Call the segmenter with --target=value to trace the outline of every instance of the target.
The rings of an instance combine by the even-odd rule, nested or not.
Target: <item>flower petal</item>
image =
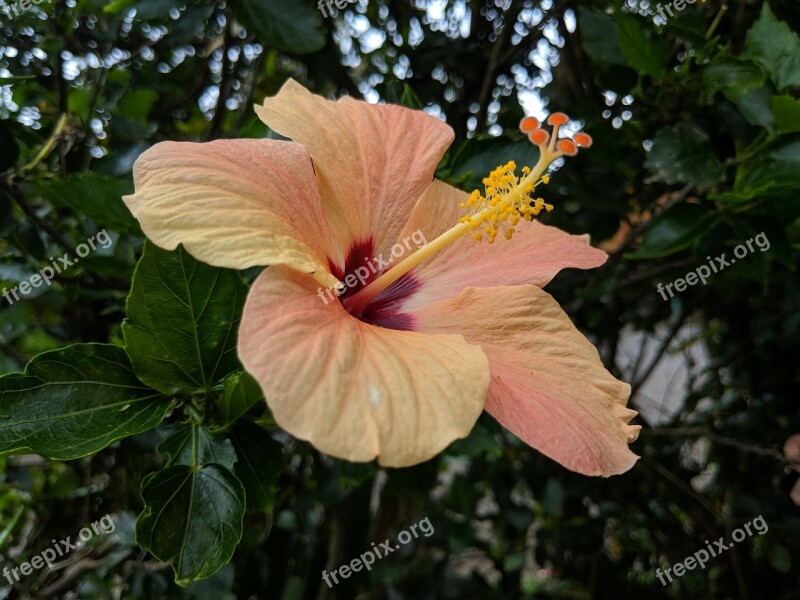
[[[415,269],[413,273],[419,284],[419,289],[403,306],[408,309],[457,296],[466,286],[485,287],[525,284],[543,287],[563,268],[591,269],[603,265],[607,258],[605,253],[590,246],[588,235],[571,235],[557,228],[523,220],[517,224],[515,233],[511,240],[499,239],[493,244],[478,242],[466,235]],[[470,196],[465,193],[437,180],[429,188],[420,200],[401,234],[401,240],[420,228],[429,242],[457,223],[464,212],[458,205]]]
[[[534,286],[514,286],[493,288],[467,288],[459,297],[423,307],[411,312],[418,330],[435,333],[462,333],[468,342],[480,344],[489,358],[492,380],[485,409],[504,426],[528,444],[570,469],[584,474],[607,476],[624,472],[632,467],[637,458],[627,446],[637,438],[640,427],[627,424],[638,413],[625,407],[630,391],[630,385],[617,380],[603,367],[596,349],[574,326],[555,300],[550,295]]]
[[[334,102],[311,93],[291,78],[275,97],[265,99],[263,106],[255,106],[257,114],[274,131],[306,146],[313,160],[324,202],[342,247],[351,247],[373,238],[376,255],[389,249],[395,241],[418,199],[429,185],[437,165],[454,138],[453,130],[443,122],[423,112],[392,105],[373,105],[347,97]]]
[[[316,448],[328,454],[353,461],[368,461],[377,457],[382,465],[400,467],[428,460],[454,440],[467,436],[482,411],[489,383],[488,361],[480,348],[466,343],[461,335],[439,335],[384,329],[363,323],[346,313],[338,300],[325,305],[311,279],[284,267],[271,267],[256,280],[246,302],[239,335],[239,356],[247,371],[260,382],[277,423],[294,436],[311,442]]]
[[[335,285],[338,280],[330,273],[328,259],[341,260],[341,252],[323,210],[310,158],[303,146],[286,141],[241,139],[216,141],[208,143],[160,143],[142,154],[134,166],[135,193],[123,199],[141,224],[144,234],[159,246],[173,251],[180,243],[196,258],[211,265],[237,269],[258,265],[286,264],[302,272],[315,274],[315,278],[325,287]]]

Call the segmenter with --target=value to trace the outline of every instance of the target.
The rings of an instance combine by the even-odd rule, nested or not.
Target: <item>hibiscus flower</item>
[[[345,97],[335,102],[319,97],[292,80],[255,110],[270,129],[293,141],[242,139],[197,143],[162,142],[141,155],[134,168],[135,194],[124,199],[150,241],[170,251],[182,244],[194,257],[209,264],[234,269],[266,265],[249,292],[239,331],[238,352],[245,369],[259,382],[278,425],[333,457],[398,467],[416,464],[431,458],[455,440],[467,436],[484,410],[525,442],[570,469],[586,474],[607,476],[629,470],[637,458],[628,447],[640,429],[628,424],[636,412],[626,408],[630,387],[607,373],[591,343],[577,330],[555,300],[541,289],[563,268],[591,269],[604,263],[607,255],[589,245],[588,236],[574,236],[534,221],[537,214],[553,207],[533,195],[552,161],[592,142],[586,134],[558,140],[558,128],[568,121],[563,114],[551,115],[552,135],[529,117],[520,125],[539,149],[539,161],[517,177],[513,162],[498,168],[484,180],[485,191],[468,194],[433,178],[434,171],[454,137],[451,127],[426,113],[392,105],[373,105]],[[417,249],[407,243],[415,235],[430,241]],[[492,243],[500,231],[509,239]]]

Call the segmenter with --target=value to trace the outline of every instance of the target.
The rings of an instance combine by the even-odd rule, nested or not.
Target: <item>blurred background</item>
[[[60,463],[25,454],[0,458],[0,560],[11,567],[109,512],[118,520],[115,541],[98,542],[69,555],[57,569],[37,571],[12,590],[0,578],[0,598],[396,599],[471,598],[800,598],[800,420],[798,410],[800,351],[800,39],[800,4],[795,0],[670,3],[670,12],[644,0],[356,0],[326,17],[312,0],[113,0],[48,0],[5,4],[0,31],[0,286],[11,288],[104,228],[115,241],[19,302],[0,299],[0,374],[21,371],[32,356],[76,342],[121,342],[120,325],[143,235],[119,198],[132,191],[131,167],[139,154],[158,141],[271,136],[251,109],[291,76],[319,94],[405,104],[447,121],[457,134],[437,176],[470,192],[493,167],[511,160],[530,165],[534,150],[516,129],[520,118],[564,111],[594,137],[594,147],[562,165],[545,192],[556,209],[542,220],[575,234],[586,234],[611,257],[600,270],[563,272],[549,287],[616,376],[630,382],[643,433],[632,448],[642,458],[630,472],[607,480],[577,476],[525,446],[485,414],[471,434],[428,463],[401,471],[334,460],[272,428],[286,458],[271,510],[247,513],[243,538],[229,564],[210,578],[181,589],[169,568],[133,543],[143,477],[164,463],[155,446],[169,433],[170,422],[83,459]],[[434,530],[330,589],[320,576],[426,517]],[[665,586],[655,575],[760,515],[769,527]],[[657,290],[761,234],[762,242],[728,267],[671,296]]]

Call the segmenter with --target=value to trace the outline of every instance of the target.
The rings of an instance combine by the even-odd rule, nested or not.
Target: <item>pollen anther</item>
[[[520,125],[520,130],[524,133],[529,133],[534,130],[538,128],[540,124],[538,120],[532,117],[526,117],[521,120]]]
[[[580,132],[582,133],[575,134],[573,137],[574,142],[580,147],[587,148],[591,147],[593,140],[588,134]]]
[[[528,180],[531,174],[531,168],[523,167],[523,178],[516,176],[516,163],[511,161],[495,169],[483,181],[485,188],[485,195],[473,192],[470,201],[475,199],[474,206],[470,214],[462,218],[460,222],[469,223],[474,239],[482,240],[484,235],[489,243],[493,243],[499,232],[503,231],[506,239],[511,239],[514,233],[514,226],[522,219],[531,220],[549,206],[543,200],[530,197],[537,185],[544,182],[543,178],[537,182]]]
[[[575,156],[578,152],[578,148],[574,142],[570,140],[566,139],[562,139],[558,141],[557,146],[558,150],[569,156]]]
[[[529,140],[536,145],[542,145],[546,144],[549,140],[549,134],[547,131],[540,129],[535,129],[528,134]]]

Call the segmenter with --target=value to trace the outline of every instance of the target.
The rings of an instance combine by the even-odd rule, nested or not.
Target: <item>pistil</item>
[[[553,127],[553,137],[539,127],[538,121],[529,117],[522,120],[520,128],[540,150],[540,158],[532,169],[523,169],[525,176],[518,180],[512,174],[515,166],[513,162],[496,170],[483,182],[486,186],[486,199],[475,191],[468,204],[477,204],[476,198],[483,202],[479,211],[462,218],[460,222],[407,257],[352,296],[344,300],[344,308],[355,317],[360,317],[371,301],[392,284],[423,262],[465,235],[486,223],[490,223],[486,230],[490,244],[494,241],[498,221],[506,220],[511,213],[518,213],[531,218],[539,213],[543,208],[553,209],[540,199],[532,200],[528,196],[540,183],[548,181],[545,173],[552,162],[564,155],[575,155],[578,146],[589,147],[592,138],[582,133],[575,136],[577,144],[565,139],[556,140],[559,127],[567,123],[569,118],[557,112],[548,121]],[[513,224],[519,220],[519,214],[513,214],[511,227],[505,236],[510,239],[513,232]],[[504,193],[498,196],[496,186],[504,186]],[[472,233],[478,241],[483,237],[480,233]],[[527,207],[528,202],[535,202],[535,206]],[[517,182],[507,190],[510,181]]]

